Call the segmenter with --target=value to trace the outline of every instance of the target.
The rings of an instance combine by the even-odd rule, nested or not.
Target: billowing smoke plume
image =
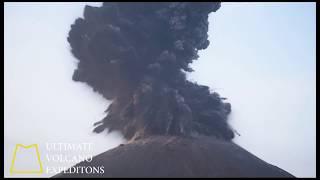
[[[138,3],[114,3],[108,2],[99,7],[86,6],[84,12],[84,18],[78,18],[71,27],[68,39],[71,46],[73,55],[79,60],[78,66],[73,75],[73,80],[86,83],[113,103],[106,109],[107,115],[102,121],[95,123],[95,132],[101,132],[106,128],[110,130],[120,130],[128,140],[150,135],[178,135],[187,136],[202,135],[213,136],[227,140],[231,140],[235,136],[227,122],[228,115],[231,111],[231,104],[222,102],[222,98],[215,92],[210,92],[209,87],[187,81],[185,73],[193,70],[188,65],[198,58],[198,50],[206,49],[209,44],[208,37],[208,14],[219,9],[220,3],[207,2],[203,3],[168,2]]]

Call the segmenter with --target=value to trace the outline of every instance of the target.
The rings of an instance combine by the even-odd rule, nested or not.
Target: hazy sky
[[[191,80],[210,86],[212,90],[218,92],[232,104],[233,111],[230,123],[242,136],[236,137],[235,142],[260,158],[281,168],[299,177],[307,176],[316,177],[316,84],[315,77],[316,69],[315,65],[316,61],[315,47],[316,43],[316,3],[223,3],[221,7],[217,12],[210,15],[209,39],[211,43],[207,50],[201,51],[199,60],[191,64],[195,71],[188,76]],[[109,103],[100,96],[92,92],[91,88],[83,84],[72,82],[71,77],[77,61],[69,52],[69,46],[66,38],[71,25],[77,17],[82,16],[84,4],[99,6],[101,3],[5,3],[4,14],[4,143],[4,170],[5,176],[9,176],[9,170],[15,145],[19,143],[28,145],[35,143],[39,144],[40,152],[45,153],[45,142],[90,142],[94,144],[94,154],[98,154],[116,146],[124,141],[118,133],[112,133],[108,135],[91,133],[92,124],[104,116],[103,112]],[[43,164],[49,164],[42,157]],[[41,176],[52,176],[45,174]]]

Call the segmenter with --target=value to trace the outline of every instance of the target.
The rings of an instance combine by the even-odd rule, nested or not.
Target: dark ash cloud
[[[68,39],[73,55],[79,60],[77,68],[73,75],[73,80],[86,83],[91,86],[93,90],[101,94],[108,100],[112,100],[112,104],[107,109],[108,114],[102,121],[95,123],[95,132],[101,132],[106,128],[110,130],[120,130],[128,140],[150,135],[163,135],[168,134],[172,135],[193,136],[198,134],[217,137],[226,140],[230,140],[234,137],[234,133],[226,122],[231,110],[231,105],[224,102],[217,92],[210,92],[209,87],[188,81],[185,73],[193,70],[188,65],[198,58],[198,50],[206,49],[209,45],[208,36],[208,14],[217,11],[221,3],[208,2],[204,3],[167,2],[141,3],[114,3],[108,2],[99,7],[86,6],[84,12],[84,18],[78,18],[71,27]]]

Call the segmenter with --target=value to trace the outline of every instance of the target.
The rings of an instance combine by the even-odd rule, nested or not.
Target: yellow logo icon
[[[10,169],[10,173],[13,174],[13,173],[20,174],[39,174],[43,173],[43,169],[42,164],[40,159],[40,155],[39,151],[38,146],[37,144],[33,144],[28,146],[25,146],[21,144],[17,144],[14,151],[12,162]],[[25,149],[31,149],[32,151],[32,147],[34,149],[36,153],[37,159],[38,168],[36,169],[20,169],[16,169],[15,165],[17,157],[18,150],[22,148]]]

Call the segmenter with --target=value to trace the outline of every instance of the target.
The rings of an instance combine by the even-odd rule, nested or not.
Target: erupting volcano
[[[234,135],[232,128],[228,125],[228,116],[231,112],[231,105],[216,92],[210,91],[209,87],[187,80],[186,73],[191,72],[190,63],[198,59],[198,51],[206,49],[209,45],[208,36],[208,15],[221,7],[219,2],[155,2],[151,3],[141,2],[125,2],[114,3],[108,2],[99,7],[86,6],[84,10],[84,18],[78,18],[71,27],[68,39],[72,53],[79,61],[72,78],[76,81],[86,83],[108,100],[112,101],[106,112],[107,116],[95,124],[94,132],[100,133],[106,129],[110,131],[119,130],[129,142],[95,157],[91,163],[83,162],[77,165],[85,166],[94,165],[105,165],[104,174],[60,174],[56,177],[79,177],[86,176],[109,177],[291,177],[292,175],[259,159],[232,142]]]

